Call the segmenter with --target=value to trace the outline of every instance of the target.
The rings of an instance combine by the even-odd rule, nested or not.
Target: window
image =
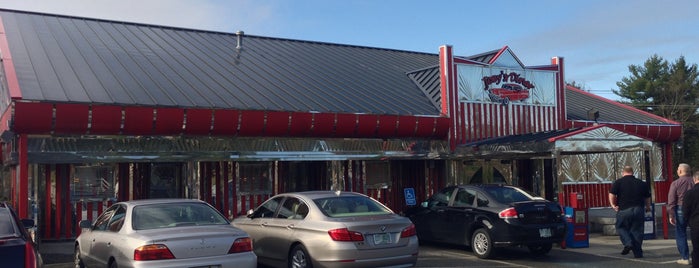
[[[270,172],[269,171],[270,168],[268,162],[259,163],[241,162],[239,169],[239,183],[238,188],[239,193],[252,194],[262,194],[271,193],[272,181],[269,176]]]
[[[126,210],[123,206],[119,206],[116,210],[114,214],[111,218],[108,224],[108,230],[112,232],[118,232],[121,228],[123,225],[125,217]]]
[[[474,205],[474,202],[476,194],[473,190],[461,189],[459,189],[459,190],[454,201],[454,202],[453,206],[458,207],[469,207]]]
[[[452,195],[454,191],[454,187],[449,187],[434,195],[429,202],[429,207],[436,206],[448,206]]]
[[[308,206],[297,198],[289,197],[285,201],[283,206],[280,209],[277,218],[295,219],[303,219],[307,216],[308,212]]]
[[[114,167],[109,165],[105,166],[97,165],[99,166],[78,166],[74,167],[74,176],[71,181],[71,194],[73,199],[87,199],[91,198],[98,199],[107,199],[115,197],[115,184]]]
[[[111,207],[106,211],[99,217],[97,219],[94,224],[93,229],[94,230],[101,230],[103,231],[107,229],[108,223],[111,217],[114,213],[116,209],[119,206],[115,205]]]
[[[282,200],[285,197],[276,197],[262,204],[251,216],[251,218],[268,218],[273,217]]]
[[[333,217],[348,217],[364,215],[370,215],[391,214],[393,212],[374,200],[370,198],[362,196],[338,196],[340,197],[322,198],[313,200],[316,205],[321,208],[321,210],[326,216]]]

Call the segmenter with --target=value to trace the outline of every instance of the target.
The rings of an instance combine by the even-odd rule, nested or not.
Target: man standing
[[[693,178],[694,186],[684,195],[683,202],[682,211],[684,215],[684,219],[691,229],[690,235],[693,248],[691,255],[694,262],[692,262],[692,267],[696,267],[699,268],[699,262],[696,261],[699,256],[699,250],[696,249],[699,245],[699,223],[699,172],[694,172]]]
[[[693,187],[694,183],[691,174],[691,169],[689,165],[684,163],[678,165],[677,173],[679,178],[671,183],[668,195],[668,204],[669,222],[674,225],[676,230],[675,234],[676,244],[681,257],[681,259],[677,261],[678,264],[690,265],[689,254],[689,249],[687,241],[687,223],[684,219],[682,210],[683,204],[683,200],[685,193]]]
[[[610,190],[608,197],[611,207],[617,212],[616,217],[616,230],[620,237],[621,242],[624,247],[621,254],[626,255],[632,250],[635,258],[643,258],[642,246],[644,233],[644,204],[645,206],[645,212],[650,211],[650,193],[648,185],[644,182],[633,176],[633,169],[629,166],[624,166],[622,173],[623,177],[615,180]]]

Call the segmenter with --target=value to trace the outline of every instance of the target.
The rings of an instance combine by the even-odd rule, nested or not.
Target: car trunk
[[[518,202],[513,204],[516,211],[518,215],[518,218],[522,224],[546,224],[557,223],[561,221],[561,211],[558,205],[554,203],[547,202],[541,201],[526,201],[524,202]]]
[[[177,259],[181,259],[221,255],[226,255],[232,245],[235,238],[241,237],[243,233],[234,234],[230,228],[217,226],[198,226],[189,228],[181,228],[177,230],[163,229],[143,231],[143,233],[150,232],[147,235],[153,238],[152,244],[165,244]]]
[[[349,231],[353,231],[360,232],[364,238],[364,243],[356,243],[357,249],[372,249],[398,247],[404,246],[408,244],[410,238],[401,238],[401,232],[412,223],[405,217],[405,221],[398,220],[399,216],[393,215],[373,215],[369,216],[362,216],[356,217],[340,218],[340,221],[344,222]]]

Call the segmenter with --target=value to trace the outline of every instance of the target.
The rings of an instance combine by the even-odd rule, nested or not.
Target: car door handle
[[[287,224],[287,229],[294,229],[295,227],[295,225],[293,224],[289,224],[288,226]]]
[[[260,225],[264,227],[265,227],[269,224],[266,222],[262,222]]]

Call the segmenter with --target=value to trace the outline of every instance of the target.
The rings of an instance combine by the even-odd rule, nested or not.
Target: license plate
[[[541,228],[543,229],[539,229],[539,231],[540,237],[545,238],[550,237],[552,236],[551,229],[549,228]]]
[[[388,244],[392,243],[392,240],[390,234],[386,233],[381,233],[379,234],[373,234],[374,244],[377,245]]]

